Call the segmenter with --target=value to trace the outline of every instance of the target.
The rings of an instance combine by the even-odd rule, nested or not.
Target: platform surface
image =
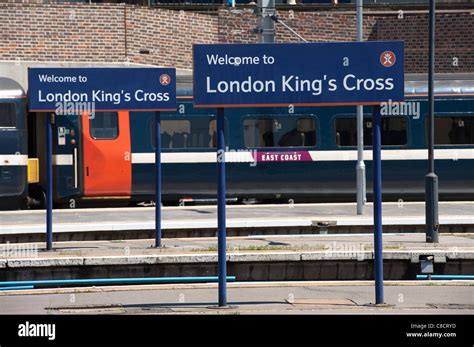
[[[151,264],[188,263],[217,263],[217,238],[176,238],[164,239],[160,248],[154,248],[154,239],[129,240],[54,242],[52,251],[45,251],[45,243],[19,243],[0,246],[0,268],[19,268],[63,266]],[[301,261],[310,260],[350,260],[358,262],[374,259],[373,234],[345,235],[316,235],[253,235],[245,237],[227,237],[227,260],[235,262]],[[420,254],[434,255],[434,261],[443,263],[450,260],[474,260],[474,234],[442,234],[438,244],[425,243],[425,234],[383,234],[383,259],[407,260],[418,263]]]
[[[232,228],[285,227],[305,227],[320,222],[330,222],[335,223],[339,226],[373,226],[372,204],[367,204],[364,215],[356,215],[356,203],[332,203],[330,204],[295,204],[261,205],[228,205],[227,210],[227,227]],[[155,216],[153,207],[135,207],[131,208],[105,208],[53,210],[54,232],[82,232],[106,230],[150,230],[155,228]],[[216,206],[187,206],[183,207],[162,207],[162,229],[194,229],[217,228],[217,217]],[[41,233],[45,232],[45,210],[26,210],[22,211],[0,211],[0,234]],[[383,204],[383,225],[425,225],[425,202],[391,202]],[[439,207],[440,225],[474,225],[474,202],[440,202]]]
[[[385,286],[385,299],[388,307],[373,307],[374,297],[373,281],[347,282],[278,282],[228,283],[228,303],[234,307],[226,310],[218,310],[214,308],[217,300],[217,284],[176,285],[164,285],[55,289],[40,290],[41,294],[32,291],[0,293],[0,314],[228,314],[232,315],[239,314],[419,314],[472,314],[474,310],[472,298],[472,282],[456,284],[416,282],[387,282]]]

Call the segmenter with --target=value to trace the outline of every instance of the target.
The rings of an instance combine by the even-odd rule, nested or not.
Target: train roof
[[[474,95],[474,73],[465,73],[463,74],[436,74],[435,85],[435,94],[445,94],[449,95],[468,94]],[[423,95],[428,93],[428,81],[427,74],[405,74],[405,94],[410,95]],[[182,96],[193,96],[193,75],[179,75],[177,78],[177,95]]]
[[[12,79],[4,77],[0,77],[0,98],[16,98],[25,96],[25,93],[23,89],[19,83]]]
[[[183,74],[177,76],[177,85],[176,87],[178,96],[192,96],[193,94],[193,75],[191,74]]]
[[[474,95],[474,74],[468,73],[463,74],[437,74],[434,83],[435,94],[450,94],[454,95],[459,94],[470,94]],[[427,74],[407,74],[405,77],[405,94],[428,94],[428,78]]]

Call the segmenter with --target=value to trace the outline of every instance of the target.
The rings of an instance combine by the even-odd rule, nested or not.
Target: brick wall
[[[18,59],[27,60],[64,61],[122,61],[125,56],[124,46],[123,7],[113,5],[87,6],[64,4],[4,3],[0,3],[0,58],[6,60],[13,60]]]
[[[474,72],[474,15],[465,12],[461,13],[437,14],[435,25],[436,30],[435,41],[436,43],[435,70],[439,72]],[[426,72],[428,61],[428,30],[429,28],[428,15],[416,14],[418,15],[406,15],[400,19],[395,15],[383,17],[377,17],[371,33],[369,37],[370,40],[405,40],[405,52],[406,70],[410,72]]]
[[[369,12],[364,17],[364,40],[400,40],[405,41],[406,72],[426,72],[428,61],[428,15],[423,13],[405,13],[400,19],[398,13],[385,15],[374,15]],[[467,12],[438,14],[436,18],[436,52],[435,63],[437,72],[474,72],[474,16]],[[351,13],[329,12],[313,12],[279,11],[278,15],[287,24],[307,40],[311,42],[338,41],[351,41],[356,39],[356,22],[355,15]],[[223,10],[219,11],[219,38],[221,42],[255,42],[255,35],[253,31],[256,25],[256,20],[254,14],[242,11]],[[297,42],[298,38],[281,25],[276,24],[276,42]]]
[[[147,63],[156,64],[164,66],[173,66],[181,68],[190,68],[192,65],[192,47],[193,43],[216,43],[218,40],[218,20],[217,16],[199,14],[181,11],[173,11],[135,7],[130,7],[127,13],[127,54],[131,61],[139,63]],[[150,49],[150,54],[139,54],[140,49]]]
[[[149,8],[119,4],[91,4],[50,3],[40,2],[36,3],[0,2],[0,60],[14,60],[100,62],[122,62],[126,61],[184,68],[189,68],[192,63],[192,43],[217,43],[218,23],[217,16]],[[147,50],[150,54],[139,54],[140,50]]]
[[[351,41],[356,39],[356,20],[354,14],[341,14],[333,12],[307,12],[285,11],[278,11],[278,17],[305,39],[312,42],[335,41]],[[244,10],[219,10],[219,38],[221,42],[237,43],[244,42],[256,42],[256,35],[254,32],[257,22],[256,18],[252,11]],[[276,32],[275,38],[277,42],[297,42],[298,38],[287,29],[280,24],[276,24],[275,28]],[[370,18],[365,18],[366,33],[373,27],[373,20]]]
[[[207,14],[159,9],[120,4],[92,4],[56,3],[49,0],[0,0],[0,60],[72,61],[87,62],[93,61],[108,62],[123,62],[127,61],[183,68],[192,68],[192,43],[247,43],[256,41],[255,27],[256,19],[252,8],[222,9],[213,14]],[[364,18],[365,38],[371,40],[404,40],[406,49],[406,72],[425,72],[427,62],[428,15],[423,13],[404,14],[402,19],[396,13],[379,15],[368,12]],[[436,20],[437,34],[436,68],[438,72],[474,72],[474,16],[467,12],[438,13]],[[310,42],[355,40],[356,32],[355,14],[347,12],[301,12],[295,11],[278,11],[281,19]],[[297,42],[297,38],[282,26],[276,24],[276,42]],[[139,53],[144,50],[149,54]]]

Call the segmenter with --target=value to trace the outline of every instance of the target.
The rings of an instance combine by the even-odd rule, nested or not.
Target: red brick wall
[[[0,3],[0,58],[6,60],[13,60],[18,59],[27,60],[66,61],[123,61],[125,56],[124,45],[123,14],[124,10],[122,6],[111,5],[87,6],[71,4],[44,4],[22,3]]]
[[[308,12],[286,11],[278,11],[278,17],[305,39],[312,42],[337,41],[353,41],[356,37],[356,23],[354,14],[341,14],[333,12]],[[235,11],[229,10],[219,10],[219,38],[221,42],[239,43],[242,42],[256,42],[256,35],[253,31],[257,24],[256,18],[253,12],[239,10]],[[287,29],[280,24],[276,24],[275,28],[276,32],[276,42],[297,42],[300,40]],[[371,19],[365,18],[366,33],[370,30],[373,24]]]
[[[428,60],[428,15],[423,13],[404,13],[400,19],[397,11],[392,14],[376,15],[368,13],[364,16],[364,40],[400,40],[405,41],[406,72],[426,72]],[[467,12],[460,13],[441,13],[436,16],[436,55],[435,60],[437,72],[474,72],[474,16]],[[328,12],[299,12],[279,11],[278,15],[287,24],[307,40],[311,42],[338,41],[351,41],[356,39],[356,21],[354,13]],[[237,13],[222,9],[219,13],[219,38],[221,42],[255,42],[255,35],[252,31],[256,25],[256,20],[254,14],[241,12]],[[297,42],[298,38],[281,25],[276,24],[276,42]],[[453,64],[457,59],[457,66]]]
[[[131,7],[127,12],[127,36],[128,56],[131,61],[139,63],[147,63],[156,64],[164,66],[173,66],[181,68],[191,68],[192,64],[192,45],[195,43],[217,43],[218,21],[217,16],[199,14],[181,11],[172,11],[157,9],[150,9],[142,7]],[[140,49],[150,49],[150,54],[139,54]]]
[[[46,0],[0,0],[0,60],[70,61],[89,62],[123,62],[127,61],[185,68],[192,68],[192,43],[241,43],[256,42],[256,19],[252,8],[222,9],[216,14],[206,14],[150,8],[119,4],[94,4],[56,3]],[[404,40],[406,49],[406,72],[425,72],[427,61],[428,15],[422,13],[406,14],[400,19],[396,13],[379,15],[366,13],[364,20],[365,38],[371,40]],[[437,29],[436,66],[438,72],[474,72],[474,16],[468,12],[438,13],[436,24]],[[301,12],[296,11],[277,11],[281,19],[309,41],[353,41],[356,35],[355,14],[348,12]],[[276,42],[297,42],[297,38],[283,27],[276,24]],[[150,54],[141,54],[139,50],[148,50]]]
[[[435,40],[436,44],[435,49],[436,54],[435,59],[435,70],[439,72],[474,72],[474,15],[465,12],[463,13],[446,13],[437,15],[435,25]],[[399,19],[396,15],[381,17],[376,17],[376,21],[369,39],[372,40],[401,40],[405,41],[405,52],[406,70],[410,72],[426,72],[428,61],[428,32],[429,26],[428,15],[424,14],[418,14],[414,15],[405,15]],[[457,57],[457,66],[453,64],[456,60]]]
[[[149,8],[118,4],[93,4],[0,2],[0,60],[70,61],[89,62],[123,62],[127,61],[183,68],[189,68],[192,63],[192,43],[217,43],[217,16]],[[150,54],[139,54],[140,49],[148,50]]]

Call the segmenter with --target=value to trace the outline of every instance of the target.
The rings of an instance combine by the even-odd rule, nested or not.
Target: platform
[[[154,240],[92,241],[54,242],[54,251],[44,251],[45,243],[0,245],[0,281],[12,281],[38,279],[58,279],[148,277],[213,276],[217,273],[217,238],[201,238],[164,239],[161,248],[154,248]],[[227,241],[228,274],[241,281],[262,280],[365,280],[373,278],[373,234],[357,235],[288,235],[229,237]],[[420,272],[420,256],[433,255],[435,275],[474,275],[474,234],[441,234],[439,244],[426,243],[424,234],[405,234],[385,234],[383,251],[385,279],[391,280],[414,279]]]
[[[458,282],[448,284],[444,282],[434,282],[428,283],[419,281],[385,282],[385,288],[387,307],[375,307],[371,304],[374,299],[373,282],[276,282],[228,283],[228,298],[231,309],[218,311],[215,307],[217,296],[217,284],[171,285],[152,285],[109,287],[95,287],[31,290],[11,292],[0,292],[0,314],[130,314],[222,314],[226,315],[247,314],[405,314],[431,314],[435,315],[450,314],[473,314],[474,306],[472,299],[472,283]]]
[[[364,215],[357,216],[355,203],[325,204],[232,205],[227,206],[227,224],[229,236],[269,234],[358,233],[371,233],[373,224],[372,204],[367,204]],[[54,224],[53,229],[55,240],[61,241],[80,240],[152,238],[155,227],[154,207],[110,208],[54,210],[53,215]],[[187,206],[183,207],[162,207],[162,221],[163,237],[207,237],[216,235],[217,221],[216,206]],[[45,210],[27,210],[23,211],[0,211],[0,243],[11,242],[26,242],[43,240],[45,231]],[[391,202],[383,204],[383,216],[384,232],[423,232],[425,223],[425,202]],[[441,202],[439,206],[440,220],[440,232],[474,232],[474,202]]]

